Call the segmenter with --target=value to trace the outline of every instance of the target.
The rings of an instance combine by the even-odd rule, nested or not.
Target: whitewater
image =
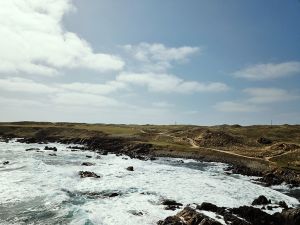
[[[252,201],[260,195],[264,195],[273,202],[285,201],[289,206],[296,206],[300,204],[298,200],[274,189],[262,186],[251,181],[251,177],[239,175],[228,175],[224,170],[227,164],[217,163],[199,162],[194,160],[162,158],[152,161],[144,161],[123,156],[117,156],[113,154],[103,155],[88,151],[73,151],[65,145],[57,143],[47,144],[49,146],[58,148],[58,152],[44,151],[45,144],[23,144],[13,140],[8,143],[0,142],[0,225],[46,224],[99,225],[151,225],[168,216],[173,215],[178,211],[165,210],[161,203],[162,199],[172,199],[185,205],[195,203],[200,204],[204,201],[227,207],[236,207],[244,205],[250,205]],[[101,178],[80,178],[78,171],[91,171],[101,176]],[[93,166],[82,166],[82,162],[90,162],[96,164]],[[42,151],[24,151],[29,148],[38,148]],[[134,166],[134,171],[125,170],[129,166]],[[117,193],[118,196],[108,197],[109,193]],[[6,161],[10,161],[6,166],[2,163]],[[55,152],[56,156],[50,155]],[[92,195],[87,193],[97,193]]]

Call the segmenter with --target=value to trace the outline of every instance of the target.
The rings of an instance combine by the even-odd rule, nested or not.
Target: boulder
[[[282,208],[284,209],[288,209],[289,208],[286,202],[284,201],[279,201],[278,205]]]
[[[213,212],[217,212],[219,209],[219,207],[211,203],[205,202],[204,201],[201,205],[197,205],[197,206],[196,208],[200,210],[210,211]]]
[[[4,160],[3,165],[5,165],[9,164],[9,161],[5,161]]]
[[[268,200],[264,195],[260,195],[258,198],[254,199],[254,202],[253,200],[252,205],[266,205],[271,203],[271,200]]]

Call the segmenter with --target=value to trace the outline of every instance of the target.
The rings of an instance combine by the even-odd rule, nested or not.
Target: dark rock
[[[45,146],[44,150],[48,150],[57,151],[57,149],[58,148],[54,147]]]
[[[283,221],[284,221],[283,225],[299,225],[300,223],[300,208],[296,208],[298,209],[291,209],[283,210],[281,214],[280,215]]]
[[[165,199],[160,203],[163,205],[174,205],[181,206],[184,204],[179,203],[174,200],[169,199]]]
[[[134,171],[134,170],[133,166],[130,166],[126,168],[128,171]]]
[[[168,205],[163,209],[168,210],[172,210],[173,211],[180,208],[180,206],[176,205]]]
[[[92,166],[96,164],[89,162],[88,162],[84,162],[80,165],[85,166]]]
[[[106,196],[109,197],[115,197],[119,196],[119,193],[113,192],[115,193],[110,193]]]
[[[38,148],[29,148],[24,151],[37,151],[41,149]]]
[[[48,155],[50,156],[58,156],[54,153],[50,154]]]
[[[193,209],[189,207],[185,207],[183,210],[176,215],[177,217],[182,218],[182,220],[185,222],[182,224],[191,225],[220,225],[222,224],[209,217],[201,213],[200,213]]]
[[[179,217],[175,216],[172,216],[168,217],[164,220],[157,221],[159,222],[156,224],[161,225],[185,225],[187,224],[183,222]]]
[[[161,203],[162,205],[166,205],[167,206],[163,209],[168,210],[173,210],[173,211],[181,207],[182,205],[182,204],[177,202],[173,200],[168,199],[164,199]]]
[[[133,210],[129,210],[128,212],[132,214],[133,215],[138,216],[142,216],[143,214],[144,213],[139,211]]]
[[[257,142],[261,144],[268,145],[268,144],[272,144],[272,140],[269,139],[264,137],[259,137],[261,138],[257,139]]]
[[[5,161],[4,160],[3,165],[5,165],[9,164],[9,161]]]
[[[263,175],[260,171],[254,170],[244,166],[236,165],[232,165],[228,167],[227,167],[225,171],[225,172],[229,172],[230,171],[235,174],[240,174],[250,176],[261,176]]]
[[[196,208],[200,210],[210,211],[213,212],[217,212],[219,209],[219,207],[211,203],[205,202],[204,201],[201,205],[197,205],[197,206]]]
[[[263,195],[260,196],[252,202],[252,205],[266,205],[271,203],[271,200],[269,200]]]
[[[86,148],[82,146],[68,146],[67,148],[74,150],[85,150]]]
[[[286,209],[288,209],[288,206],[286,202],[284,201],[280,201],[278,204],[281,208]]]
[[[242,207],[230,209],[230,212],[244,219],[254,225],[282,225],[282,221],[281,218],[276,217],[272,215],[268,214],[257,208],[256,208],[249,206],[240,206]]]
[[[81,178],[91,177],[96,178],[100,178],[100,176],[93,172],[87,171],[79,171],[79,174]]]
[[[92,158],[92,156],[88,155],[86,155],[86,158]]]
[[[258,181],[262,182],[266,184],[266,186],[279,185],[283,183],[284,181],[285,180],[281,177],[273,173],[268,173],[263,176],[263,177],[258,179]]]

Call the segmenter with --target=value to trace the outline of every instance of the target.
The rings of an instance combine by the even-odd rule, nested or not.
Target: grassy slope
[[[230,126],[226,125],[209,127],[199,126],[173,125],[130,125],[98,124],[70,123],[50,123],[28,122],[18,122],[16,123],[0,123],[0,134],[13,134],[19,137],[30,137],[43,132],[59,137],[73,137],[86,138],[99,135],[107,135],[116,137],[133,138],[138,142],[151,143],[160,147],[156,154],[164,155],[200,158],[203,157],[213,160],[245,162],[253,167],[263,167],[269,164],[265,159],[264,155],[268,146],[260,145],[255,141],[260,137],[266,137],[270,139],[275,143],[279,142],[292,143],[300,145],[300,125],[262,126],[248,126],[244,127],[238,126]],[[196,139],[208,130],[214,132],[220,132],[241,138],[243,141],[240,145],[211,146],[207,146],[199,148],[192,148],[187,138]],[[271,164],[285,168],[289,168],[300,172],[300,150],[294,150],[283,155],[270,158]],[[255,159],[250,159],[211,150],[210,147],[250,157],[255,157]],[[270,155],[270,148],[267,153]]]

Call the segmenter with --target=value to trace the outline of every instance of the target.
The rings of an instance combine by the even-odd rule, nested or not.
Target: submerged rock
[[[41,149],[37,148],[29,148],[24,151],[39,151]]]
[[[50,153],[49,156],[58,156],[54,153]]]
[[[129,210],[128,212],[132,214],[133,215],[138,216],[142,216],[143,214],[143,212],[135,210]]]
[[[58,148],[54,147],[45,146],[44,150],[48,150],[57,151],[57,149]]]
[[[100,178],[100,176],[93,172],[87,171],[79,171],[79,174],[81,178],[91,177],[96,178]]]
[[[4,160],[3,165],[5,165],[9,164],[9,161],[5,161]]]
[[[161,203],[162,205],[166,205],[167,206],[163,209],[168,210],[173,210],[173,211],[179,208],[181,208],[179,207],[184,205],[180,203],[179,203],[174,200],[168,199],[164,199]]]
[[[85,166],[92,166],[96,164],[94,163],[88,162],[84,162],[80,165]]]
[[[134,171],[134,170],[133,166],[130,166],[126,168],[128,171]]]

